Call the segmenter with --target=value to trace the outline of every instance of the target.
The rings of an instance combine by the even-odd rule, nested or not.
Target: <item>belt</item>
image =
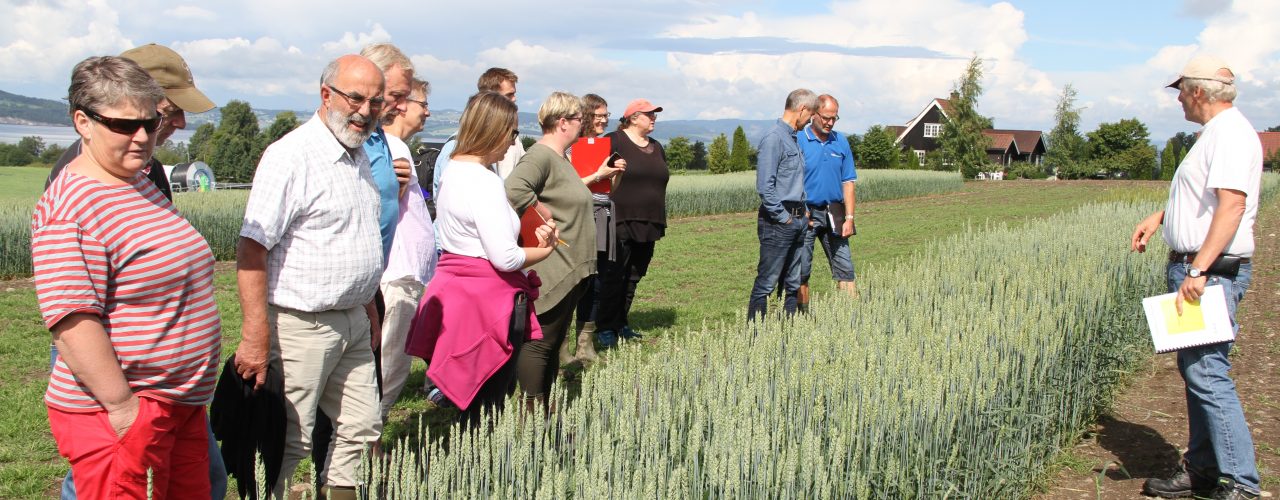
[[[1191,263],[1195,259],[1199,252],[1181,253],[1171,250],[1168,255],[1169,261],[1176,263]],[[1240,258],[1240,264],[1246,264],[1250,262],[1250,258]]]

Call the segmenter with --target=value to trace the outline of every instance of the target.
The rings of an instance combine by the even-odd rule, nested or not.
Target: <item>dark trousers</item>
[[[542,339],[526,342],[519,353],[517,365],[517,377],[525,396],[544,396],[548,394],[556,378],[559,366],[558,352],[570,326],[573,315],[581,297],[594,280],[592,275],[581,280],[561,301],[536,315],[542,332]]]
[[[576,314],[576,322],[580,324],[586,322],[593,322],[597,320],[600,301],[601,278],[598,273],[589,278],[591,285],[587,286],[578,303]],[[597,252],[597,273],[607,259],[608,252]]]
[[[600,303],[596,319],[597,331],[613,330],[618,331],[629,324],[629,314],[638,283],[646,274],[654,253],[655,242],[639,242],[621,239],[617,243],[614,261],[601,261],[600,268],[601,276]]]
[[[793,216],[789,224],[774,222],[767,217],[762,209],[758,215],[757,228],[760,247],[757,275],[750,297],[748,308],[748,321],[752,320],[767,313],[767,299],[781,280],[785,294],[784,310],[787,315],[795,314],[797,307],[797,296],[801,283],[801,266],[800,251],[803,246],[803,239],[807,226],[807,219],[801,216]]]

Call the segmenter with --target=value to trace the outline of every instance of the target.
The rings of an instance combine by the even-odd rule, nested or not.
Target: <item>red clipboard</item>
[[[537,246],[537,238],[535,232],[536,229],[545,223],[544,220],[551,220],[551,215],[549,210],[539,202],[535,202],[521,215],[519,238],[517,244],[522,247],[533,247]],[[541,211],[541,218],[536,211]]]
[[[607,137],[579,138],[572,146],[572,163],[577,173],[580,178],[589,176],[595,173],[601,164],[611,153],[611,139]],[[606,194],[611,192],[612,184],[611,180],[601,180],[588,186],[591,192]]]

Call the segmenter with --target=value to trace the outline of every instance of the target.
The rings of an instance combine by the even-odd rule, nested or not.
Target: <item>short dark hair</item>
[[[504,68],[493,67],[485,71],[479,78],[477,84],[478,91],[483,92],[488,91],[497,92],[504,81],[509,81],[513,84],[518,83],[518,76],[513,72]]]

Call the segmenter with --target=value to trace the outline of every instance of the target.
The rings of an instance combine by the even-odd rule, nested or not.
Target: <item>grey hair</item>
[[[411,94],[418,92],[422,92],[424,98],[430,95],[431,88],[430,83],[420,78],[415,77],[411,80],[410,89]]]
[[[1225,83],[1214,80],[1191,78],[1183,78],[1179,85],[1182,90],[1190,93],[1197,89],[1201,89],[1209,102],[1233,102],[1237,95],[1237,89],[1233,83]]]
[[[807,109],[812,111],[818,109],[818,97],[812,90],[801,88],[792,91],[787,97],[785,103],[785,110],[790,111],[798,111]]]
[[[326,66],[322,73],[321,80],[321,85],[334,85],[340,69],[340,58],[332,61]]]
[[[394,66],[400,66],[401,70],[411,73],[414,73],[414,66],[408,57],[399,49],[395,45],[388,43],[376,43],[366,46],[360,53],[360,55],[370,60],[381,70],[385,73]]]
[[[127,101],[145,111],[155,111],[157,105],[165,96],[163,89],[140,65],[130,59],[114,56],[100,56],[86,58],[74,67],[68,92],[71,114],[77,109],[85,109],[97,112],[103,108],[115,106]]]

